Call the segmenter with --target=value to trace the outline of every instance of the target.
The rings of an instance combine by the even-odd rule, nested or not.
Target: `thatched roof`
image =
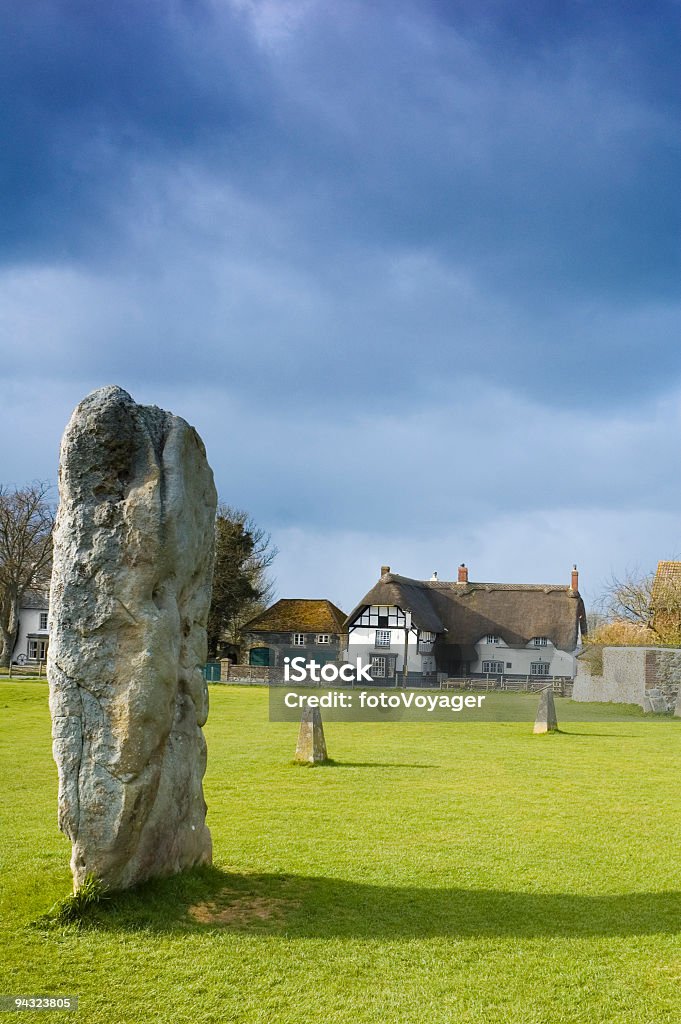
[[[310,632],[332,634],[342,634],[345,613],[327,599],[281,599],[268,609],[245,624],[242,628],[242,632]]]
[[[480,583],[474,582],[459,583],[434,580],[420,581],[387,572],[365,596],[346,620],[346,627],[350,626],[368,605],[395,605],[412,613],[412,622],[417,628],[440,634],[445,642],[470,647],[489,634],[498,635],[511,646],[527,645],[535,636],[546,636],[561,650],[574,650],[577,645],[580,625],[586,634],[586,615],[584,605],[579,593],[564,585]]]
[[[681,605],[681,561],[659,561],[651,590],[652,604],[660,610],[670,606],[677,610]]]

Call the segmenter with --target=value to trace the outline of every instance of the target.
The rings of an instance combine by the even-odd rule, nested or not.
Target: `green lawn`
[[[266,690],[213,686],[208,727],[209,763],[205,784],[216,866],[112,899],[86,927],[47,928],[34,922],[70,889],[69,842],[56,830],[56,772],[51,758],[46,683],[0,682],[0,764],[2,784],[0,892],[0,994],[78,994],[81,1009],[58,1019],[113,1024],[135,1021],[233,1021],[263,1024],[431,1024],[435,1022],[545,1024],[564,1022],[679,1022],[681,1012],[681,721],[567,721],[561,734],[535,737],[527,723],[330,723],[326,730],[329,753],[338,763],[313,769],[292,765],[296,726],[268,723]],[[29,1011],[5,1019],[47,1019]]]

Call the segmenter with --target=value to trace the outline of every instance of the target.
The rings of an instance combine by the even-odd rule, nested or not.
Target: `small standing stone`
[[[324,762],[328,760],[320,708],[305,708],[302,716],[295,756],[295,761],[315,764]]]
[[[542,690],[533,732],[536,734],[541,734],[558,730],[558,726],[552,686],[548,686]]]

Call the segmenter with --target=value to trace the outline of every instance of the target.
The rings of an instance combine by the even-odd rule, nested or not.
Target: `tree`
[[[52,557],[52,533],[54,522],[54,510],[48,498],[50,485],[43,482],[36,482],[23,488],[10,488],[0,485],[0,666],[9,666],[19,627],[19,611],[24,595],[31,589],[45,591],[49,585]]]
[[[612,576],[599,602],[601,620],[589,636],[589,642],[596,644],[621,645],[679,645],[681,641],[681,574],[664,577],[652,572],[644,573],[637,570],[628,570],[622,578]],[[662,563],[668,565],[676,565],[679,563]]]
[[[256,524],[246,512],[221,503],[218,507],[215,528],[215,560],[212,599],[208,622],[208,648],[211,656],[215,656],[223,642],[238,643],[241,625],[265,607],[272,600],[274,585],[267,572],[279,551],[272,545],[270,535]]]

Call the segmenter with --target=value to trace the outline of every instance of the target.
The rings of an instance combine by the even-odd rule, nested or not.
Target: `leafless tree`
[[[52,533],[54,522],[54,509],[49,499],[50,485],[44,482],[35,482],[23,488],[12,488],[0,485],[0,667],[9,665],[19,626],[19,610],[26,591],[32,590],[45,591],[49,584],[52,555]]]
[[[593,634],[593,641],[598,642],[603,637],[603,642],[628,644],[637,643],[657,643],[678,645],[681,641],[681,578],[658,578],[654,572],[643,573],[636,569],[628,571],[621,577],[612,576],[598,604],[601,620]]]
[[[629,569],[622,577],[612,576],[608,582],[599,603],[599,610],[608,622],[623,621],[646,627],[650,627],[653,617],[653,586],[655,577],[653,573],[643,573],[635,569]]]

